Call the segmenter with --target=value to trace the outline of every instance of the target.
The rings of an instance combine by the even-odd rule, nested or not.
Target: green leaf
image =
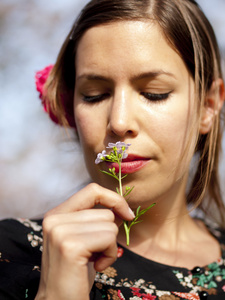
[[[130,227],[136,224],[143,222],[143,220],[137,220],[139,221],[134,221],[133,223],[133,220]]]
[[[153,207],[156,203],[154,203],[145,209],[141,210],[141,212],[137,215],[140,216],[146,213],[149,209]]]
[[[134,186],[128,190],[127,191],[123,196],[125,197],[129,195],[132,191],[134,187]]]
[[[222,269],[221,275],[223,276],[223,279],[225,279],[225,269]]]
[[[139,206],[136,211],[136,217],[138,215],[140,210],[141,206]]]
[[[197,283],[197,285],[204,287],[204,285],[205,281],[204,278],[200,277]]]
[[[214,276],[214,275],[211,271],[208,276],[206,276],[207,281],[211,281]]]
[[[100,170],[101,172],[110,176],[118,180],[119,182],[119,180],[116,175],[115,175],[103,170]]]
[[[218,264],[216,263],[212,263],[208,265],[208,266],[210,270],[214,270],[218,269]]]
[[[208,289],[215,288],[217,288],[217,285],[215,281],[211,281],[208,286]]]

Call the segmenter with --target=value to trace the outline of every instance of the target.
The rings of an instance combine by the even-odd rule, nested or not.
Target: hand
[[[116,241],[118,230],[118,225],[124,220],[132,220],[134,216],[123,197],[107,189],[103,188],[96,184],[90,184],[74,195],[65,202],[47,213],[43,222],[43,230],[44,238],[42,264],[42,268],[40,284],[36,300],[47,299],[61,300],[62,299],[72,300],[77,299],[88,300],[90,291],[94,281],[95,272],[103,270],[109,266],[116,260],[117,254],[117,246]],[[106,208],[96,208],[99,204]]]

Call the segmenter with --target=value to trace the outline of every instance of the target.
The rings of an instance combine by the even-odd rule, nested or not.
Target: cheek
[[[93,130],[90,125],[91,122],[86,115],[78,112],[76,112],[75,115],[75,120],[79,137],[80,140],[83,144],[83,141],[89,140],[89,137],[91,137]]]
[[[94,163],[95,158],[96,158],[93,150],[95,146],[94,142],[96,139],[96,134],[94,134],[98,131],[94,128],[92,120],[90,120],[88,114],[86,114],[84,110],[80,110],[78,105],[76,108],[75,106],[75,113],[74,113],[77,129],[79,140],[84,157],[86,167],[90,175],[95,172],[95,168],[96,166]]]
[[[193,153],[198,134],[198,129],[196,111],[193,103],[190,102],[186,105],[177,103],[177,101],[175,106],[170,108],[165,114],[162,112],[155,121],[155,128],[157,128],[156,132],[159,133],[155,137],[155,141],[160,145],[161,149],[166,155],[168,160],[168,157],[171,162],[179,158],[183,159],[186,158],[189,160]]]
[[[88,150],[88,154],[89,156],[91,151],[95,153],[97,152],[97,153],[102,151],[102,145],[103,137],[105,132],[103,122],[104,122],[103,118],[99,117],[92,109],[85,109],[83,105],[81,104],[76,106],[75,107],[74,114],[77,127],[78,134],[80,141],[82,147],[85,154]]]

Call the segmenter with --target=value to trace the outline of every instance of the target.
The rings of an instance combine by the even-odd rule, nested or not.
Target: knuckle
[[[109,209],[102,209],[102,219],[108,222],[114,222],[115,218],[115,216],[113,212]]]
[[[47,212],[44,214],[44,219],[45,219],[51,215],[51,210]]]
[[[65,232],[64,228],[60,225],[55,225],[57,226],[53,226],[49,232],[48,237],[49,235],[49,241],[53,244],[59,246],[57,245],[61,245],[62,241],[63,241],[65,236]]]
[[[51,229],[54,223],[54,216],[46,215],[45,216],[42,223],[43,233],[45,234],[49,233],[49,232]]]
[[[54,218],[50,217],[47,217],[43,222],[44,225],[43,226],[44,239],[51,245],[58,248],[64,239],[66,235],[65,229],[63,225],[61,224],[56,224],[52,219]]]
[[[115,230],[111,230],[105,231],[105,233],[103,235],[104,240],[107,245],[107,247],[111,247],[117,243],[117,234],[118,232],[116,228]]]
[[[73,264],[74,262],[78,263],[82,258],[87,257],[91,255],[91,250],[90,252],[87,248],[87,241],[84,239],[78,236],[74,236],[73,238],[69,237],[62,240],[58,246],[58,250],[61,256],[62,257],[68,261],[71,261]]]
[[[90,183],[88,187],[89,189],[90,194],[93,195],[93,196],[95,200],[95,205],[96,205],[100,204],[101,200],[101,199],[103,196],[103,188],[98,185],[99,184],[94,183]]]
[[[65,238],[67,239],[64,239],[59,243],[58,248],[60,253],[62,257],[67,258],[71,257],[74,252],[74,251],[76,248],[74,244],[74,241],[71,239]]]
[[[106,206],[109,206],[113,208],[118,208],[123,207],[124,203],[126,202],[124,198],[116,193],[110,190],[104,188],[100,186],[96,183],[91,183],[86,187],[88,188],[90,193],[95,199],[95,205],[101,204],[102,201],[105,203],[107,198],[108,205]],[[111,193],[111,197],[110,195],[109,193]],[[104,202],[103,199],[104,199],[105,199]],[[110,200],[110,204],[109,202]]]
[[[88,189],[89,188],[91,193],[95,194],[99,194],[100,192],[100,188],[98,184],[95,183],[91,183],[88,185]]]
[[[114,223],[107,223],[105,224],[104,225],[104,231],[113,235],[116,237],[118,233],[119,230],[117,225]]]
[[[115,223],[112,223],[112,229],[116,236],[117,236],[118,232],[119,232],[119,228],[118,227]]]

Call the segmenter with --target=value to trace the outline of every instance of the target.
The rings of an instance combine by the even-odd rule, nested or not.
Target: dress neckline
[[[152,264],[159,267],[163,268],[181,270],[189,272],[193,272],[193,270],[197,268],[204,269],[214,264],[219,266],[219,265],[223,264],[225,267],[225,232],[218,228],[211,226],[213,225],[206,224],[203,220],[199,219],[200,220],[204,223],[209,231],[209,232],[218,242],[220,246],[220,250],[221,254],[219,258],[216,260],[209,263],[204,266],[199,267],[197,266],[192,269],[190,269],[186,267],[180,267],[158,262],[143,256],[118,243],[118,247],[123,249],[125,255],[128,255],[133,257],[133,258],[135,262],[135,256],[138,261],[143,261],[144,264]]]

